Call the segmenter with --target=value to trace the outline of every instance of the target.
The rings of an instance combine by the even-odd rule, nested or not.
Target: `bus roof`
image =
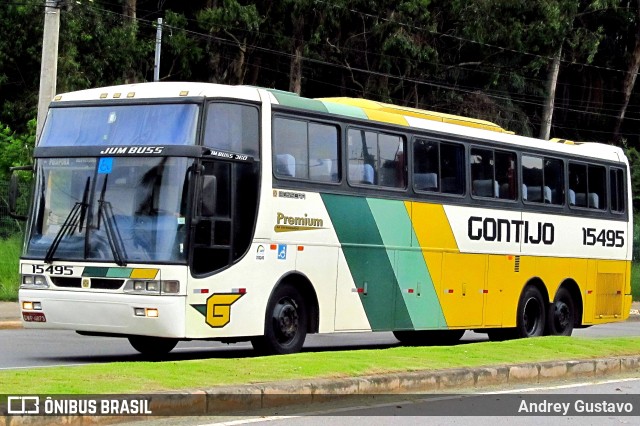
[[[394,105],[365,99],[342,97],[313,99],[302,97],[292,92],[249,86],[231,86],[211,83],[193,82],[148,82],[96,88],[60,94],[54,98],[54,102],[126,99],[159,99],[205,97],[234,98],[257,102],[262,99],[261,92],[269,97],[271,103],[302,109],[409,127],[417,128],[477,139],[486,139],[509,144],[532,147],[548,151],[587,156],[615,161],[627,162],[621,148],[609,144],[576,142],[562,139],[553,139],[549,141],[516,135],[492,122],[460,116]]]

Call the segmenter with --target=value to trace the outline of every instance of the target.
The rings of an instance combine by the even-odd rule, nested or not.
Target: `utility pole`
[[[539,138],[545,140],[549,140],[553,114],[556,88],[562,54],[562,44],[553,58],[552,64],[547,78],[546,93],[547,97],[543,109],[543,114]]]
[[[154,81],[159,81],[160,67],[161,46],[162,38],[162,27],[163,19],[158,17],[157,21],[157,25],[156,42],[155,49],[154,72]]]
[[[45,0],[45,12],[42,49],[40,82],[38,106],[37,121],[36,144],[38,144],[40,139],[49,104],[56,93],[57,68],[60,16],[59,0]]]

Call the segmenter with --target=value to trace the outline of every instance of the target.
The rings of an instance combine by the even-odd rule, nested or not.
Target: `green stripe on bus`
[[[353,279],[357,287],[361,288],[366,287],[366,294],[361,293],[360,297],[371,328],[375,331],[388,330],[396,328],[412,328],[411,319],[402,298],[394,269],[383,243],[377,224],[366,199],[361,197],[322,194],[322,198],[333,224]]]
[[[335,103],[329,102],[322,102],[328,111],[330,113],[362,119],[368,119],[368,117],[362,108],[349,105],[343,105]]]
[[[106,277],[108,272],[109,268],[103,267],[85,267],[82,274],[83,277]]]
[[[277,100],[279,104],[286,106],[303,109],[322,112],[328,112],[323,102],[307,98],[303,98],[294,94],[280,91],[270,91]]]
[[[387,251],[390,261],[393,266],[401,297],[396,299],[396,311],[401,302],[410,315],[411,323],[396,323],[396,329],[404,329],[437,328],[446,326],[446,321],[436,293],[432,279],[428,270],[421,250],[417,247],[412,247],[413,242],[417,241],[410,217],[405,206],[404,202],[379,199],[368,199],[369,205]]]
[[[106,277],[113,278],[129,278],[133,269],[131,268],[109,268]]]

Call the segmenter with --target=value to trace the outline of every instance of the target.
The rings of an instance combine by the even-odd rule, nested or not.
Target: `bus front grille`
[[[51,277],[52,283],[58,287],[71,288],[87,288],[105,290],[116,290],[122,287],[125,281],[121,279],[90,278],[90,287],[82,287],[82,278],[76,277]]]

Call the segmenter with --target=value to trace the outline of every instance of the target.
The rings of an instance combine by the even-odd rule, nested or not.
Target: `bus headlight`
[[[162,287],[162,293],[175,294],[179,293],[180,289],[180,286],[179,281],[161,281]]]
[[[159,280],[161,281],[153,280],[132,280],[125,283],[124,291],[133,293],[153,295],[166,294],[178,294],[180,291],[180,283],[176,280]]]
[[[30,289],[39,288],[48,288],[49,286],[47,282],[46,277],[42,275],[22,275],[22,278],[20,288]]]

